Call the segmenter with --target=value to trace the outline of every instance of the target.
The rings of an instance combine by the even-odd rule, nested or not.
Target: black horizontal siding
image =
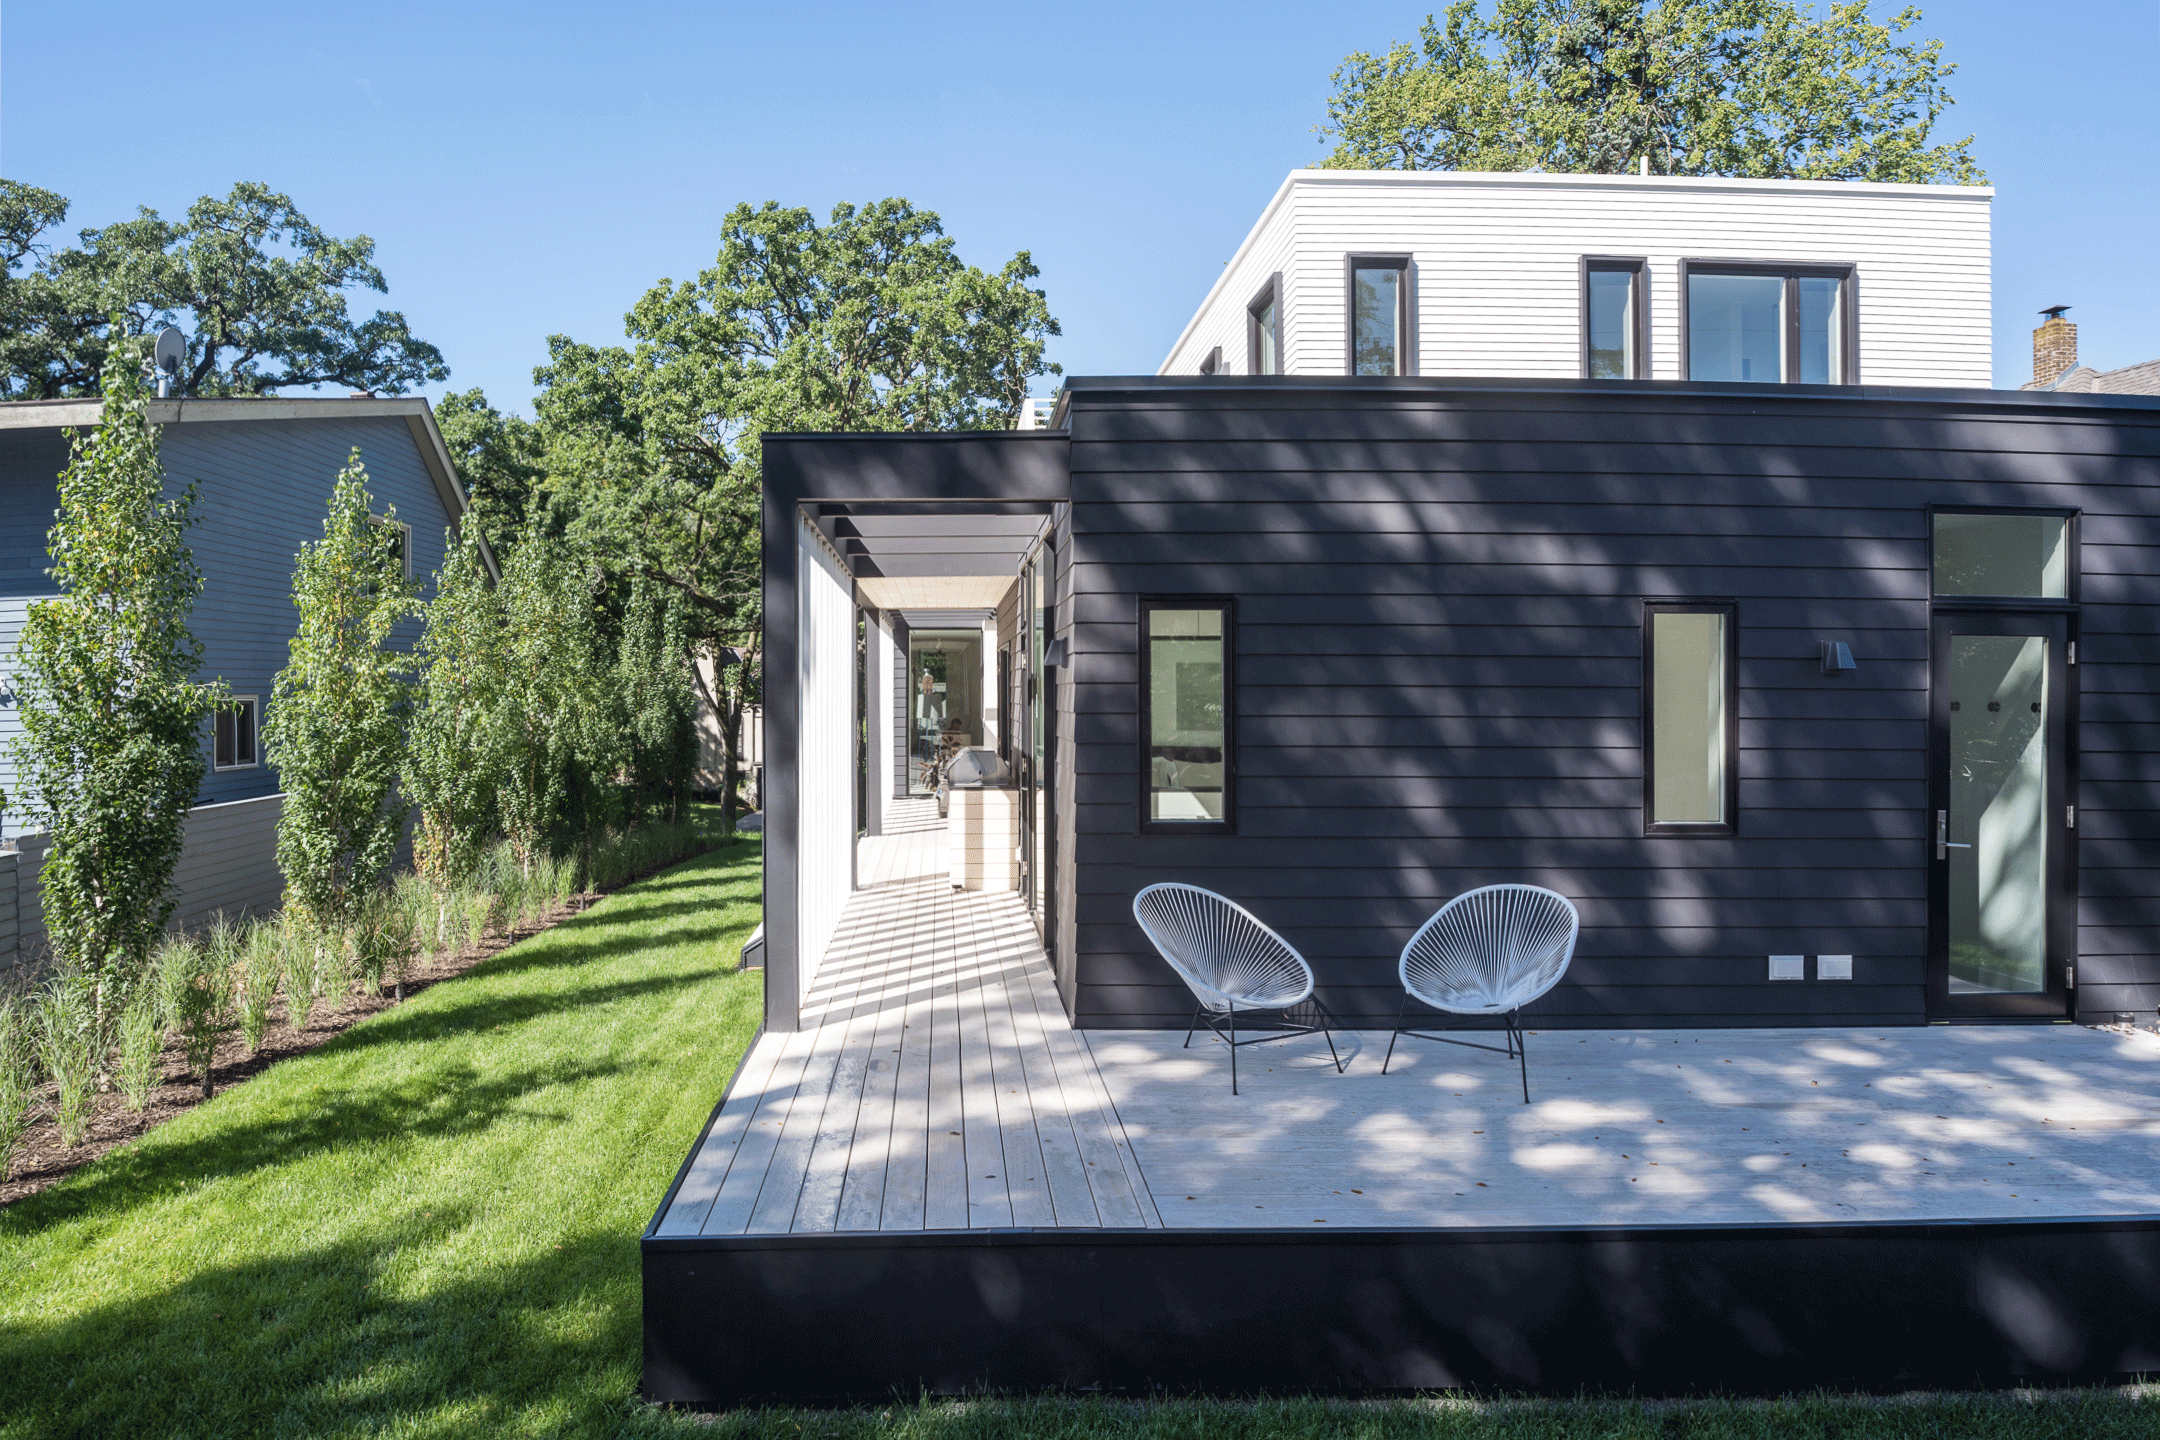
[[[1072,931],[1082,1024],[1183,1025],[1191,1001],[1131,922],[1130,897],[1143,884],[1174,877],[1224,891],[1278,926],[1313,961],[1323,998],[1355,1024],[1393,1015],[1395,955],[1421,919],[1462,889],[1513,879],[1549,885],[1576,899],[1585,923],[1571,977],[1537,1008],[1542,1025],[1912,1023],[1925,1019],[1929,581],[1926,508],[1930,503],[2079,506],[2082,520],[2080,922],[2087,1009],[2160,997],[2160,410],[2007,405],[1988,395],[1919,405],[1854,394],[1809,397],[1350,390],[1284,392],[1197,388],[1175,392],[1079,390],[1072,403],[1071,720],[1066,823],[1077,868]],[[1235,595],[1238,608],[1238,834],[1139,834],[1137,601],[1145,593]],[[1644,599],[1728,599],[1739,607],[1740,834],[1726,839],[1641,835],[1640,624]],[[1854,954],[1853,982],[1769,982],[1768,953]],[[1819,673],[1819,644],[1845,640],[1861,668],[1838,678]]]

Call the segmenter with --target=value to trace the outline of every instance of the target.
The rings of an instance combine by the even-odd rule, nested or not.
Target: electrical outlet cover
[[[1801,955],[1770,955],[1768,978],[1773,981],[1786,980],[1802,980],[1805,976],[1805,957]]]
[[[1853,977],[1853,961],[1851,955],[1818,955],[1816,965],[1817,980],[1831,980],[1850,981]]]

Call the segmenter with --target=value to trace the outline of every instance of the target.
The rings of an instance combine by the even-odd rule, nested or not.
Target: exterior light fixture
[[[1856,664],[1846,641],[1826,641],[1821,643],[1821,668],[1824,675],[1836,675],[1856,670]]]

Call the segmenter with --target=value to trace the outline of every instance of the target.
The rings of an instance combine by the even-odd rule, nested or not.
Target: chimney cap
[[[2064,312],[2073,307],[2068,305],[2056,305],[2043,308],[2038,312],[2051,321],[2061,319]]]

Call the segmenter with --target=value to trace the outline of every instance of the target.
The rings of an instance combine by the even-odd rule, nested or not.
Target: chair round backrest
[[[1414,997],[1435,1008],[1454,1013],[1501,1014],[1537,999],[1559,982],[1569,965],[1579,930],[1579,918],[1573,903],[1555,892],[1535,886],[1506,884],[1473,889],[1448,902],[1419,929],[1402,951],[1398,969],[1404,988]]]
[[[1240,1009],[1280,1009],[1299,1004],[1313,993],[1313,972],[1300,954],[1267,925],[1228,898],[1192,885],[1168,882],[1146,886],[1134,897],[1133,910],[1138,923],[1166,961],[1208,1009],[1222,1011],[1233,1003]]]

